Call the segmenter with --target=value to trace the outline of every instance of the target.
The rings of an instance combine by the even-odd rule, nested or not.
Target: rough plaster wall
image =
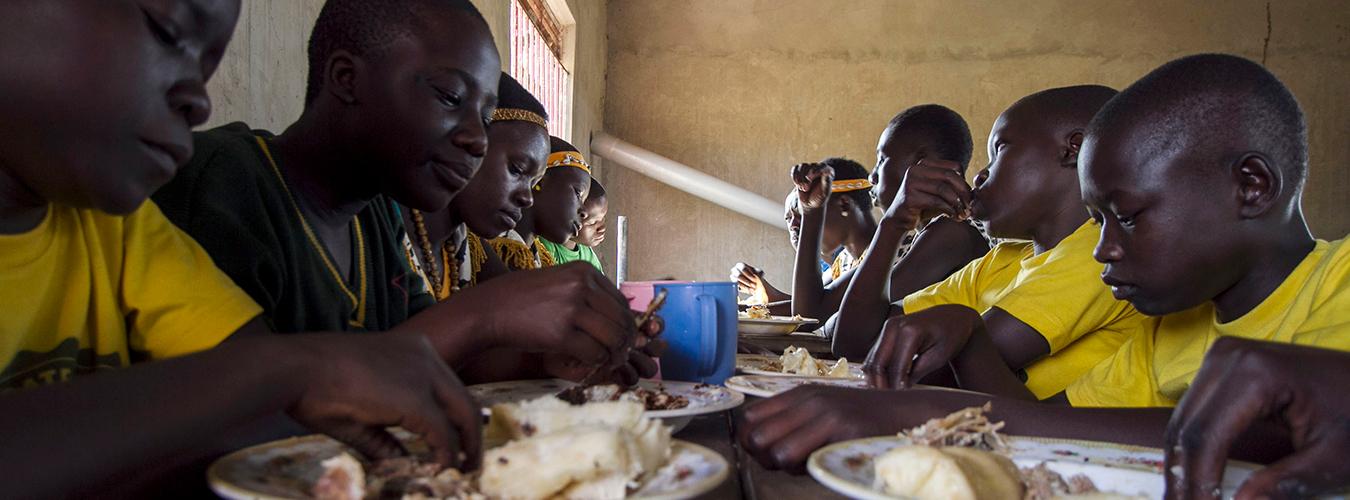
[[[1220,50],[1262,60],[1294,90],[1309,116],[1312,168],[1304,205],[1316,236],[1337,239],[1350,230],[1346,199],[1350,196],[1350,102],[1345,75],[1350,74],[1350,12],[1341,1],[1271,2],[1257,1],[1106,1],[690,0],[686,1],[622,0],[609,2],[609,65],[605,112],[607,132],[778,201],[790,190],[786,171],[792,164],[843,154],[871,167],[879,133],[893,114],[916,103],[939,102],[959,111],[970,123],[976,146],[970,176],[988,162],[984,144],[996,114],[1019,97],[1044,88],[1082,83],[1101,83],[1121,88],[1163,62],[1191,53]],[[773,282],[789,287],[792,253],[784,232],[743,217],[617,166],[601,176],[610,193],[610,216],[630,215],[630,280],[674,276],[684,279],[725,279],[729,267],[740,259],[764,266]],[[613,243],[607,243],[602,254],[613,260]]]
[[[305,49],[310,31],[324,0],[249,0],[242,3],[241,14],[229,47],[215,75],[207,87],[213,102],[213,114],[204,129],[236,121],[244,121],[255,127],[278,132],[299,117],[303,107],[307,67]]]
[[[214,107],[211,119],[204,127],[208,128],[235,121],[244,121],[253,126],[279,132],[298,118],[302,110],[308,64],[305,52],[309,34],[324,0],[250,0],[244,2],[234,36],[220,67],[208,86]],[[606,55],[605,0],[568,0],[572,15],[578,23],[575,69],[573,141],[585,153],[589,152],[590,131],[602,129]],[[505,67],[509,62],[509,0],[473,0],[489,24]]]

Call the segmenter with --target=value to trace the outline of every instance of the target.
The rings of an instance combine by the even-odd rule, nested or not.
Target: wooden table
[[[698,498],[705,499],[747,499],[754,500],[836,498],[845,498],[829,490],[807,475],[796,476],[783,472],[764,469],[754,459],[743,452],[735,438],[735,423],[739,421],[741,408],[730,411],[696,417],[686,427],[676,434],[676,438],[702,445],[722,455],[732,467],[730,476],[716,489]]]
[[[789,346],[805,347],[813,356],[834,359],[831,347],[831,339],[812,332],[798,332],[787,335],[739,334],[737,339],[743,343],[752,344],[766,349],[776,354],[780,354]]]

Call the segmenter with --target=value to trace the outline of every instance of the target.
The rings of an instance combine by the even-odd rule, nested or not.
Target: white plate
[[[867,388],[867,382],[860,378],[842,378],[790,376],[780,374],[778,375],[739,375],[731,377],[725,383],[726,387],[743,394],[757,397],[768,398],[802,385],[823,385],[858,388]]]
[[[1076,474],[1086,475],[1101,491],[1129,495],[1140,495],[1149,498],[1161,498],[1164,492],[1163,459],[1161,450],[1150,448],[1100,442],[1009,436],[1007,441],[1011,448],[1010,456],[1017,466],[1025,468],[1044,462],[1048,468],[1066,477]],[[809,474],[823,485],[841,494],[858,499],[880,499],[893,498],[872,487],[875,480],[873,460],[890,449],[908,443],[907,439],[899,437],[878,437],[840,442],[819,449],[810,456],[807,465]],[[1230,460],[1222,485],[1225,497],[1231,496],[1242,481],[1260,466]]]
[[[803,325],[818,324],[818,320],[809,318],[795,319],[793,317],[775,316],[765,319],[752,319],[741,315],[738,320],[738,333],[756,335],[773,334],[784,335],[792,333]]]
[[[658,381],[644,380],[639,383],[640,387],[651,389],[663,387],[669,394],[686,397],[689,401],[689,405],[680,409],[648,411],[644,415],[656,418],[686,417],[719,412],[735,408],[744,402],[744,395],[719,386],[676,381]],[[546,395],[555,395],[562,390],[576,385],[576,383],[559,379],[508,381],[469,386],[468,390],[485,409],[495,404],[530,400]]]
[[[237,500],[251,500],[300,499],[311,498],[310,490],[323,471],[320,462],[350,449],[336,441],[321,434],[270,442],[237,451],[215,461],[207,472],[209,487],[222,498]],[[716,488],[725,480],[729,472],[728,462],[719,454],[702,446],[679,440],[672,440],[672,456],[670,461],[635,492],[631,498],[668,500],[692,498]]]
[[[751,375],[773,376],[777,377],[800,376],[773,370],[772,365],[777,363],[779,356],[755,354],[737,354],[736,363],[736,368],[743,373]],[[860,364],[849,362],[849,374],[854,378],[862,379],[864,375]]]

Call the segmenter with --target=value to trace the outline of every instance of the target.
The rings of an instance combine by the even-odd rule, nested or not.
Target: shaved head
[[[1115,89],[1100,85],[1078,85],[1049,89],[1032,94],[1019,100],[1009,108],[1008,113],[1020,116],[1034,116],[1041,126],[1049,127],[1049,133],[1063,130],[1086,129],[1089,123],[1107,102],[1119,94]]]
[[[1236,56],[1220,54],[1202,54],[1179,59],[1163,65],[1124,90],[1097,115],[1089,129],[1090,135],[1101,138],[1128,137],[1132,147],[1149,151],[1156,155],[1184,155],[1193,160],[1186,165],[1223,168],[1252,152],[1260,153],[1282,174],[1291,194],[1301,190],[1308,164],[1307,130],[1304,114],[1292,93],[1269,71],[1255,62]]]
[[[1306,124],[1294,95],[1273,75],[1260,65],[1236,56],[1209,54],[1184,57],[1157,68],[1113,98],[1091,122],[1080,156],[1080,179],[1083,201],[1102,228],[1094,256],[1106,265],[1103,278],[1118,299],[1130,301],[1140,312],[1151,315],[1170,314],[1213,301],[1219,321],[1236,320],[1262,300],[1313,245],[1301,212],[1300,193],[1308,163]]]

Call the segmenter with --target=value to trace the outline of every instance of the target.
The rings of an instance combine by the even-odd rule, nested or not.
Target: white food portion
[[[999,454],[967,448],[939,448],[912,445],[897,447],[877,458],[875,462],[876,487],[891,495],[906,496],[921,500],[961,500],[1016,499],[1022,497],[1023,490],[1016,466],[1007,458]]]
[[[783,373],[808,376],[824,376],[840,378],[846,378],[850,376],[847,358],[841,358],[832,365],[824,361],[813,358],[805,348],[789,346],[779,358]]]
[[[647,475],[657,470],[669,460],[671,451],[671,429],[659,421],[642,416],[643,404],[630,401],[604,402],[573,406],[550,396],[518,404],[494,405],[491,429],[508,434],[513,440],[506,445],[487,451],[479,483],[480,491],[492,497],[509,498],[623,498],[630,487],[636,486]]]
[[[536,435],[554,433],[561,429],[584,424],[599,424],[635,430],[642,419],[644,408],[634,397],[619,401],[589,402],[577,407],[550,395],[532,400],[516,403],[496,404],[491,409],[491,417],[486,433],[489,441],[494,440],[520,439]]]
[[[321,462],[324,472],[316,483],[313,489],[315,497],[322,500],[360,500],[364,498],[366,485],[363,467],[360,462],[349,454],[345,452]]]

